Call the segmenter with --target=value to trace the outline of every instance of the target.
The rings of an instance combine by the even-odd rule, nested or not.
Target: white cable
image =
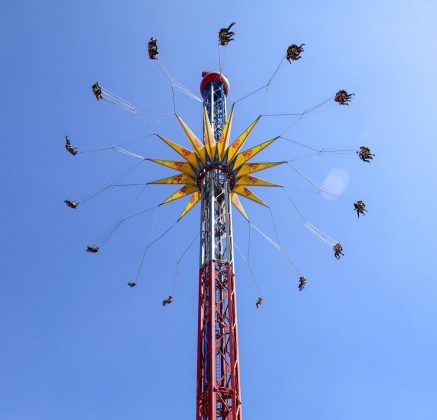
[[[121,148],[116,146],[115,149],[117,151],[124,154],[134,157],[144,160],[146,159],[145,157],[137,154],[126,149]]]
[[[338,241],[334,239],[310,223],[309,222],[305,222],[303,226],[312,232],[317,236],[324,242],[331,247],[338,243]]]

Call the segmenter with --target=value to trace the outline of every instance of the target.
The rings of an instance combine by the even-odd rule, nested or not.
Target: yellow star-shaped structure
[[[178,115],[177,118],[194,149],[192,151],[160,135],[158,137],[181,156],[185,161],[178,161],[155,159],[149,160],[179,171],[176,175],[151,182],[149,184],[183,184],[182,188],[177,191],[160,204],[166,204],[182,197],[193,194],[179,218],[184,217],[197,203],[201,198],[200,183],[207,170],[220,168],[228,174],[230,181],[232,203],[243,216],[249,219],[237,195],[239,195],[265,206],[267,204],[246,186],[280,187],[280,185],[255,177],[251,174],[286,162],[283,161],[275,162],[261,162],[257,163],[249,162],[258,153],[272,144],[278,137],[273,138],[244,151],[240,151],[248,137],[261,117],[257,118],[229,145],[234,108],[233,106],[224,126],[219,141],[215,140],[211,124],[205,107],[203,111],[204,142],[202,143]]]

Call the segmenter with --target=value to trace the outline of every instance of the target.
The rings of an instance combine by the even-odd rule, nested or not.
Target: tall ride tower
[[[208,158],[207,164],[202,172],[199,186],[201,191],[201,221],[198,320],[197,387],[197,420],[242,420],[236,300],[232,232],[231,191],[232,176],[226,163],[223,165],[217,154]],[[219,141],[226,119],[226,99],[229,89],[229,83],[225,76],[217,72],[204,72],[201,89],[205,109],[210,121],[215,140]]]
[[[283,137],[299,120],[333,100],[340,105],[348,105],[354,94],[341,89],[332,97],[299,113],[260,114],[231,142],[231,129],[234,112],[234,104],[227,115],[226,98],[229,92],[229,82],[221,72],[204,72],[200,88],[203,100],[203,142],[196,135],[176,112],[175,89],[202,101],[182,85],[169,76],[167,71],[156,61],[157,65],[172,86],[174,114],[192,147],[181,145],[157,133],[153,133],[179,156],[178,160],[146,158],[116,145],[85,151],[71,145],[70,138],[66,136],[65,150],[74,156],[81,152],[113,150],[175,170],[176,174],[146,183],[162,185],[183,185],[156,206],[120,219],[117,223],[98,245],[87,246],[86,252],[97,253],[103,243],[107,241],[124,222],[158,207],[183,198],[189,198],[178,219],[169,228],[147,243],[134,280],[127,283],[130,288],[137,286],[148,249],[165,235],[200,202],[201,204],[199,288],[196,411],[196,420],[242,420],[235,280],[231,207],[234,206],[244,219],[284,256],[300,277],[298,287],[301,292],[305,287],[306,279],[285,252],[280,244],[265,234],[251,222],[239,198],[243,197],[262,206],[269,206],[250,188],[255,187],[283,187],[253,174],[285,163],[319,191],[331,194],[317,185],[292,165],[291,161],[253,161],[253,158],[280,138],[312,151],[307,157],[324,153],[356,153],[350,149],[320,149]],[[249,136],[261,118],[267,116],[292,116],[296,120],[280,135],[269,139],[242,151]],[[97,82],[91,86],[95,99],[109,102],[144,119],[143,113],[138,111],[134,105],[107,90]],[[343,255],[343,249],[340,243],[307,221],[284,188],[286,196],[302,220],[304,226],[332,249],[337,260]],[[272,81],[286,59],[290,64],[301,59],[304,44],[292,44],[286,49],[286,54],[266,84],[237,100],[235,104],[264,89],[266,94]],[[234,40],[233,24],[219,30],[219,45],[224,46]],[[356,152],[362,161],[370,163],[374,156],[368,147],[362,146]],[[157,60],[158,54],[157,41],[153,36],[148,43],[148,55],[151,60]],[[140,184],[110,184],[85,198],[83,203],[115,186],[144,185]],[[359,218],[367,212],[365,203],[360,200],[354,203],[354,210]],[[194,238],[176,263],[176,270],[171,294],[174,294],[179,263],[194,241]],[[66,205],[73,210],[79,206],[80,200],[65,200]],[[173,302],[174,296],[170,295],[163,302],[163,307]],[[255,304],[257,308],[263,303],[260,295]],[[249,264],[249,269],[256,284],[256,280]],[[145,124],[154,132],[146,119]]]
[[[259,116],[231,143],[230,138],[234,107],[226,115],[226,97],[229,92],[229,83],[226,77],[218,72],[204,72],[201,87],[203,102],[203,142],[196,136],[179,115],[175,115],[194,149],[188,149],[157,133],[160,139],[182,157],[184,161],[149,159],[155,163],[177,170],[178,174],[151,182],[151,184],[184,185],[160,204],[161,205],[191,195],[178,220],[184,217],[197,203],[201,204],[199,294],[196,415],[197,420],[242,420],[237,323],[231,208],[232,204],[248,222],[248,217],[238,196],[242,196],[259,204],[267,206],[248,186],[278,187],[278,185],[251,175],[285,162],[252,162],[251,159],[274,142],[278,136],[243,151],[241,150],[247,139],[261,117]]]

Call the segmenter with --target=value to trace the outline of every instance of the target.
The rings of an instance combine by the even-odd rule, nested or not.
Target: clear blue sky
[[[218,68],[216,31],[235,20],[236,39],[226,51],[222,67],[231,80],[231,101],[264,83],[291,42],[307,43],[302,61],[283,67],[267,97],[266,112],[298,112],[343,88],[357,93],[351,107],[334,107],[302,121],[288,133],[289,137],[321,147],[356,147],[367,143],[377,155],[371,166],[345,156],[317,157],[297,161],[295,166],[320,184],[333,169],[350,178],[344,195],[366,201],[369,213],[358,221],[348,201],[324,199],[287,168],[277,168],[262,176],[285,184],[309,221],[343,242],[346,256],[337,262],[327,247],[304,229],[280,190],[259,190],[275,213],[283,246],[309,279],[305,292],[297,292],[297,276],[271,246],[252,231],[252,263],[266,303],[257,311],[254,305],[258,293],[241,258],[236,258],[242,387],[245,419],[254,420],[437,420],[436,248],[436,143],[437,5],[432,1],[227,1],[213,2],[187,1],[44,1],[3,1],[0,14],[2,94],[0,100],[2,159],[0,322],[0,419],[5,420],[161,420],[194,418],[195,402],[198,249],[195,245],[181,262],[174,303],[164,309],[160,303],[168,292],[175,269],[177,232],[173,231],[150,251],[138,287],[131,290],[125,284],[132,279],[154,220],[152,214],[127,222],[95,256],[84,253],[84,246],[97,240],[129,208],[146,208],[159,202],[174,190],[167,186],[150,187],[134,204],[139,189],[111,190],[74,211],[64,207],[64,198],[78,198],[114,179],[138,161],[114,152],[69,156],[62,147],[65,133],[80,147],[126,141],[150,132],[134,115],[94,99],[89,88],[96,81],[144,109],[172,111],[171,91],[167,82],[145,56],[145,41],[152,35],[159,39],[160,57],[172,75],[198,94],[201,70]],[[234,135],[260,113],[262,94],[236,107]],[[290,121],[271,118],[262,121],[248,143],[252,145],[281,133]],[[198,133],[201,127],[200,106],[182,95],[176,97],[178,112]],[[179,142],[185,142],[173,116],[146,117],[155,130]],[[132,144],[132,150],[145,156],[170,158],[174,156],[153,138]],[[280,140],[260,157],[266,160],[293,159],[303,152]],[[142,183],[173,172],[144,163],[124,180]],[[199,208],[184,219],[179,231],[182,250],[198,230]],[[157,234],[167,227],[183,208],[182,200],[160,210],[155,224]],[[273,236],[269,212],[248,203],[246,207],[254,222]],[[247,224],[236,214],[234,228],[237,245],[247,248]]]

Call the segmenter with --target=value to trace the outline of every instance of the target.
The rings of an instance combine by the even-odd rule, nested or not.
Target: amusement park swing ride
[[[87,245],[86,252],[97,254],[105,242],[127,221],[147,213],[156,208],[187,196],[188,201],[179,217],[169,228],[148,242],[140,262],[136,277],[126,284],[132,289],[137,286],[143,264],[149,249],[178,224],[196,205],[200,202],[200,232],[189,244],[177,262],[177,265],[199,236],[200,243],[197,362],[196,420],[242,420],[242,406],[239,359],[236,291],[235,282],[232,206],[240,213],[253,229],[282,254],[297,273],[297,284],[300,291],[305,288],[307,280],[284,250],[277,238],[273,239],[251,221],[239,197],[243,197],[262,206],[268,207],[264,201],[252,191],[252,187],[284,188],[277,184],[254,175],[264,170],[280,165],[286,165],[318,190],[330,194],[295,167],[291,161],[252,161],[254,157],[280,138],[306,148],[317,154],[336,153],[355,155],[364,162],[370,163],[374,156],[368,147],[362,146],[358,149],[319,149],[296,142],[281,135],[272,137],[257,145],[243,149],[248,138],[262,117],[278,115],[295,117],[294,123],[320,109],[326,104],[335,103],[341,106],[349,105],[353,95],[345,90],[340,90],[333,96],[300,113],[288,114],[261,114],[241,133],[235,137],[232,133],[235,105],[254,94],[268,88],[286,61],[293,65],[302,58],[305,44],[293,44],[288,47],[280,63],[267,83],[234,102],[228,112],[227,100],[230,90],[229,80],[221,70],[203,72],[200,87],[202,98],[198,97],[183,85],[175,80],[159,62],[157,40],[151,37],[147,45],[148,57],[159,69],[170,83],[174,96],[176,90],[202,103],[203,135],[199,138],[175,110],[175,116],[191,147],[185,147],[158,133],[147,124],[153,134],[180,156],[179,160],[167,160],[143,157],[119,145],[112,145],[95,150],[112,150],[161,165],[178,173],[142,185],[182,185],[159,205],[121,218],[99,244]],[[287,198],[298,213],[304,226],[312,233],[330,247],[336,259],[343,257],[343,248],[341,243],[307,221],[297,207],[291,195],[284,189]],[[143,118],[143,114],[132,104],[111,92],[97,82],[92,87],[92,91],[97,100],[111,103]],[[109,184],[81,200],[66,199],[65,204],[73,210],[105,191],[126,184]],[[219,48],[226,48],[235,36],[233,24],[220,30],[218,36]],[[358,217],[364,215],[367,210],[364,202],[350,200]],[[87,151],[72,145],[67,135],[65,149],[73,156]],[[172,294],[162,301],[163,306],[171,304],[175,298]],[[264,301],[260,295],[256,302],[257,309]]]

